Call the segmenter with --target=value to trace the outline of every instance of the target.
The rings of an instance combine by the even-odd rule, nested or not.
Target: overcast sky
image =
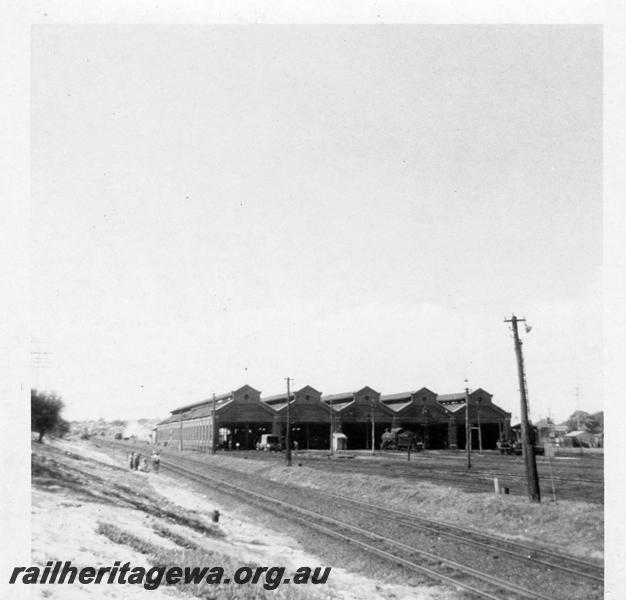
[[[583,410],[602,410],[602,41],[599,26],[245,26],[63,26],[34,28],[32,74],[32,157],[31,332],[33,352],[46,352],[44,368],[32,368],[32,385],[62,394],[68,419],[162,417],[172,408],[248,384],[269,395],[284,390],[284,376],[329,394],[370,386],[384,394],[425,387],[442,394],[480,386],[493,394],[495,402],[519,417],[519,397],[513,341],[504,317],[525,316],[534,329],[523,337],[532,418],[551,414],[560,421],[576,409],[576,386]]]

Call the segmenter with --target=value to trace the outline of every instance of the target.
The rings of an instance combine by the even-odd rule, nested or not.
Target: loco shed
[[[380,401],[380,393],[367,385],[359,390],[345,393],[323,396],[322,400],[333,412],[333,428],[334,432],[346,434],[348,449],[372,449],[372,423],[374,423],[374,436],[376,445],[385,429],[390,428],[393,421],[394,412]]]
[[[290,438],[293,442],[297,442],[297,447],[301,449],[328,449],[330,445],[330,408],[321,402],[321,392],[308,385],[290,394],[289,410],[290,432]],[[260,398],[261,400],[275,411],[273,434],[285,438],[287,418],[287,393]]]
[[[443,449],[447,447],[448,439],[448,429],[449,411],[437,401],[437,394],[424,387],[417,390],[393,394],[383,395],[380,400],[395,413],[392,423],[392,428],[400,428],[414,433],[415,438],[423,443],[425,449]]]
[[[409,431],[428,450],[465,448],[465,393],[439,395],[425,387],[406,392],[383,395],[368,386],[355,391],[321,396],[321,392],[308,385],[291,393],[289,406],[286,393],[261,398],[261,392],[246,384],[237,389],[215,397],[216,448],[227,450],[246,450],[255,448],[262,435],[278,435],[281,439],[285,437],[288,405],[290,424],[290,437],[301,450],[328,449],[330,445],[331,424],[334,434],[343,434],[347,450],[372,449],[372,423],[374,427],[374,446],[379,449],[382,435],[386,429],[399,428]],[[158,445],[171,446],[187,450],[210,451],[213,437],[213,397],[172,410],[170,416],[157,425],[153,441]],[[472,435],[472,447],[476,449],[496,449],[498,440],[510,438],[510,414],[494,404],[491,395],[481,387],[469,394],[469,413]]]
[[[480,387],[468,394],[468,401],[472,449],[496,449],[498,440],[510,436],[511,414],[492,403],[492,395]],[[466,448],[466,430],[465,421],[466,405],[465,392],[437,395],[437,401],[449,412],[448,435],[449,439],[448,443],[450,448]]]
[[[215,415],[217,435],[216,444],[218,448],[229,449],[253,449],[261,435],[271,433],[275,425],[275,411],[261,401],[259,391],[245,384],[239,389],[215,396]],[[211,449],[212,437],[212,423],[214,400],[210,398],[197,403],[183,406],[172,411],[171,416],[157,425],[156,443],[160,445],[175,446],[181,449],[207,451]]]

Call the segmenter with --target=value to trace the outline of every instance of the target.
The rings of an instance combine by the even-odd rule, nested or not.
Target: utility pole
[[[577,385],[575,389],[576,393],[576,419],[577,425],[576,427],[577,431],[580,431],[580,413],[579,392],[579,388]]]
[[[285,438],[286,452],[286,466],[292,466],[291,449],[290,430],[291,426],[290,419],[290,384],[291,378],[287,377],[286,379],[287,385],[287,400],[286,423],[286,434]]]
[[[513,315],[511,319],[505,319],[505,322],[511,323],[514,336],[515,348],[517,361],[521,403],[521,423],[522,445],[526,469],[528,495],[531,502],[540,502],[540,490],[534,450],[531,439],[530,426],[528,416],[528,403],[522,349],[522,342],[519,337],[518,328],[518,322],[524,322],[526,319],[520,319]]]
[[[330,456],[333,456],[334,452],[333,442],[334,426],[334,422],[333,415],[334,411],[332,405],[332,400],[329,400],[330,422]]]
[[[467,468],[471,470],[471,431],[469,415],[469,390],[466,386],[465,391],[465,399],[466,409],[465,414],[466,444],[467,464]]]
[[[372,426],[371,435],[371,443],[372,447],[371,450],[372,455],[376,454],[375,453],[375,426],[374,403],[374,398],[372,398],[371,401],[371,428]]]
[[[217,431],[216,426],[217,422],[216,409],[216,396],[213,392],[212,421],[212,429],[211,450],[211,454],[216,454],[217,436]]]
[[[479,445],[479,451],[481,454],[483,450],[482,443],[482,435],[480,417],[480,404],[481,398],[479,398],[476,404],[477,420],[478,441]]]

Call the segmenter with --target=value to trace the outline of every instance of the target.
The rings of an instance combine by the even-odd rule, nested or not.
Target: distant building
[[[450,411],[437,400],[437,394],[427,388],[423,387],[416,390],[405,392],[383,395],[380,400],[395,412],[392,423],[392,428],[398,427],[413,431],[419,441],[423,443],[425,449],[442,449],[448,447],[449,441],[449,433]]]
[[[321,402],[321,392],[308,385],[291,393],[289,405],[290,437],[291,444],[295,442],[300,449],[328,449],[330,445],[330,408]],[[273,433],[282,437],[286,435],[287,409],[287,393],[260,398],[261,400],[275,411]]]
[[[375,445],[379,444],[383,432],[392,425],[395,412],[382,402],[380,393],[369,386],[365,386],[359,390],[322,396],[322,402],[333,410],[334,432],[342,433],[346,436],[348,449],[372,449],[372,428],[374,429],[373,436]]]
[[[564,446],[569,447],[580,447],[595,448],[603,446],[603,434],[595,434],[585,431],[578,430],[567,433],[564,437],[563,442]]]
[[[260,392],[247,384],[237,389],[215,397],[215,415],[217,435],[216,446],[225,449],[253,449],[262,434],[272,432],[276,412],[260,400]],[[169,417],[157,425],[156,443],[160,445],[174,445],[179,448],[206,451],[211,449],[212,431],[213,399],[211,398],[174,409]]]
[[[481,445],[483,449],[495,449],[498,439],[510,437],[511,414],[496,405],[492,401],[492,395],[480,388],[468,393],[469,409],[469,418],[471,429],[471,448],[478,449]],[[438,395],[437,402],[449,412],[449,426],[448,443],[450,448],[466,448],[466,432],[465,419],[466,407],[465,392],[458,393]]]
[[[261,398],[261,393],[247,384],[237,389],[215,397],[206,399],[174,409],[168,418],[157,424],[154,439],[156,444],[192,450],[207,451],[211,448],[213,436],[213,412],[215,408],[216,446],[224,450],[253,449],[264,433],[285,436],[288,406],[290,423],[290,439],[298,443],[300,449],[329,449],[332,424],[333,433],[341,433],[346,449],[372,449],[372,427],[375,448],[379,448],[383,432],[395,426],[411,430],[427,449],[465,448],[465,392],[439,395],[425,387],[418,387],[411,391],[383,395],[368,386],[349,392],[325,395],[308,385],[291,393],[288,405],[286,393]],[[495,449],[497,439],[509,436],[511,415],[492,402],[492,396],[481,387],[469,393],[469,416],[471,427],[473,448]]]

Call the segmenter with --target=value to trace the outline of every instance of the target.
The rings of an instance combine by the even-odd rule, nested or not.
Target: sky
[[[533,330],[522,334],[531,416],[564,419],[575,410],[602,411],[602,28],[593,26],[92,26],[34,26],[32,51],[31,276],[31,386],[61,394],[67,419],[162,417],[173,408],[249,384],[267,395],[282,392],[285,376],[329,394],[370,386],[384,394],[426,387],[440,394],[481,387],[493,394],[493,401],[519,419],[519,393],[513,340],[505,317],[524,316]]]

